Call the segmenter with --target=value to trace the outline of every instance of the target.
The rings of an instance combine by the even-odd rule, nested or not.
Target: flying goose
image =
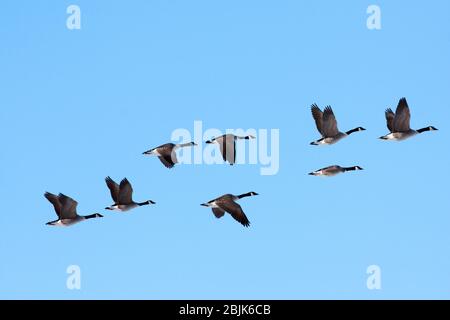
[[[387,123],[387,126],[390,132],[390,134],[380,137],[380,139],[387,140],[392,140],[401,141],[421,133],[428,131],[434,131],[439,130],[432,126],[416,130],[410,129],[410,117],[411,119],[410,110],[406,98],[402,98],[399,102],[395,113],[389,108],[385,111],[385,115]]]
[[[135,208],[139,206],[143,206],[152,204],[156,203],[150,200],[141,203],[137,203],[132,200],[132,196],[133,190],[131,185],[129,181],[125,178],[121,181],[120,186],[115,182],[108,176],[105,180],[107,185],[110,190],[111,194],[114,204],[109,207],[104,208],[107,210],[111,210],[124,212]]]
[[[53,221],[46,223],[46,225],[57,226],[70,226],[85,220],[93,218],[99,218],[103,217],[101,214],[97,213],[85,216],[78,215],[76,210],[78,203],[71,198],[65,195],[60,193],[58,196],[47,191],[44,195],[47,200],[54,206],[54,209],[58,217],[58,220]]]
[[[316,104],[312,104],[311,109],[312,115],[315,121],[317,129],[322,136],[322,138],[318,140],[310,143],[313,145],[330,145],[336,143],[342,139],[348,136],[353,133],[366,130],[365,128],[359,127],[351,130],[344,133],[339,131],[336,119],[331,106],[326,107],[322,113],[321,109]]]
[[[249,197],[259,195],[254,192],[250,192],[236,196],[231,194],[227,194],[203,204],[200,206],[211,207],[216,218],[220,218],[224,216],[225,212],[228,212],[233,218],[244,226],[249,228],[250,224],[248,219],[243,211],[241,207],[236,201],[245,197]]]
[[[334,176],[338,174],[347,172],[348,171],[355,171],[362,170],[364,169],[358,166],[348,167],[342,167],[338,165],[334,165],[324,168],[320,169],[316,171],[309,173],[309,175],[316,176],[328,176],[326,177]]]
[[[236,153],[235,155],[236,147],[236,140],[244,140],[255,139],[255,137],[251,135],[245,136],[237,136],[233,134],[226,134],[219,137],[206,141],[206,144],[211,144],[215,143],[219,145],[222,156],[224,161],[228,161],[230,165],[234,165],[236,160]]]
[[[197,144],[193,142],[182,144],[177,144],[169,143],[162,145],[147,151],[142,154],[147,155],[153,155],[157,156],[163,165],[167,168],[173,168],[178,161],[176,155],[176,151],[180,148],[192,146],[196,146]]]

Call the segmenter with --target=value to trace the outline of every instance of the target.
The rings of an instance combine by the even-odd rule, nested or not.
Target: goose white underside
[[[341,135],[343,136],[329,137],[319,140],[315,141],[314,144],[320,146],[328,145],[332,145],[338,142],[347,136],[345,135]]]
[[[54,226],[61,227],[65,227],[73,225],[78,223],[84,220],[83,218],[78,218],[80,219],[61,219],[51,223],[49,223],[49,225]]]
[[[314,177],[315,176],[324,177],[330,177],[338,175],[341,172],[332,173],[328,173],[322,170],[318,170],[320,171],[313,172]]]
[[[134,205],[114,205],[110,207],[109,208],[113,211],[121,212],[125,212],[135,208],[139,206],[136,204],[132,204]]]
[[[410,132],[397,132],[391,133],[382,137],[382,139],[386,140],[395,141],[402,141],[412,137],[418,134],[418,132],[416,131],[411,130]]]

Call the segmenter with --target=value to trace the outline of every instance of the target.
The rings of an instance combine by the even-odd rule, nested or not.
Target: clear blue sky
[[[445,0],[420,3],[408,1],[131,1],[2,1],[0,5],[0,109],[2,210],[0,216],[0,298],[121,298],[176,299],[255,298],[277,299],[324,298],[450,298],[450,218],[448,188],[450,93],[450,3]],[[169,171],[155,159],[142,157],[141,152],[168,141],[174,128],[192,129],[195,120],[202,120],[205,128],[263,128],[280,130],[280,172],[274,176],[260,176],[259,165],[222,166],[182,165]],[[441,130],[400,143],[389,143],[375,139],[387,133],[383,109],[395,106],[404,95],[409,101],[414,129],[432,124]],[[361,125],[368,129],[332,146],[319,149],[308,144],[318,136],[308,108],[313,103],[333,106],[342,131]],[[56,215],[42,194],[46,191],[68,194],[79,201],[79,214],[102,212],[106,217],[62,230],[44,225]],[[256,191],[261,195],[240,202],[252,223],[250,230],[242,227],[228,216],[218,221],[199,204],[225,193]],[[103,179],[108,175],[118,180],[126,176],[133,183],[136,200],[156,200],[155,206],[136,209],[128,214],[106,213],[101,209],[112,203]],[[331,164],[360,165],[367,170],[328,179],[307,176],[308,172]],[[373,32],[366,28],[366,8],[377,3],[382,9],[382,30]],[[382,268],[382,291],[369,291],[366,287],[366,267],[375,264]],[[82,30],[71,31],[66,28],[66,7],[73,2],[81,7]],[[73,264],[82,267],[82,291],[66,289],[66,267]]]

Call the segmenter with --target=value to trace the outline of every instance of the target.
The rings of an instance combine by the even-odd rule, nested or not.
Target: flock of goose
[[[409,138],[421,133],[429,131],[434,131],[439,130],[434,127],[430,126],[416,130],[410,128],[410,120],[411,116],[409,107],[406,98],[401,98],[399,102],[395,114],[389,107],[385,112],[386,121],[390,133],[379,138],[385,140],[401,141]],[[312,104],[311,109],[312,115],[315,121],[317,129],[322,136],[322,138],[311,143],[311,145],[330,145],[336,143],[342,139],[347,137],[353,133],[367,130],[362,127],[358,127],[344,133],[339,131],[336,118],[331,107],[327,106],[322,112],[316,104]],[[315,176],[331,176],[350,171],[364,170],[360,166],[346,167],[342,167],[338,165],[333,165],[328,167],[320,169],[308,174]]]
[[[416,130],[410,128],[410,111],[406,99],[402,98],[399,102],[395,114],[390,108],[385,111],[385,116],[390,133],[379,138],[385,140],[401,141],[425,132],[439,130],[432,126]],[[327,106],[323,111],[314,103],[311,110],[317,129],[322,137],[318,140],[310,143],[313,145],[332,145],[347,137],[353,133],[366,130],[361,126],[346,132],[339,131],[336,118],[331,107]],[[57,195],[47,192],[43,195],[54,207],[58,219],[47,223],[52,226],[69,226],[88,219],[104,217],[97,213],[83,216],[77,214],[77,201],[63,194]],[[237,201],[243,198],[258,195],[255,191],[239,195],[227,194],[200,205],[211,208],[215,218],[221,218],[227,213],[245,227],[250,227],[250,222]],[[152,200],[141,202],[135,202],[132,197],[133,191],[131,183],[125,178],[118,184],[108,176],[105,181],[114,203],[104,209],[125,212],[138,207],[155,204]],[[205,142],[209,144],[218,144],[224,161],[231,165],[235,164],[236,156],[236,141],[244,139],[254,139],[254,136],[238,136],[231,134],[226,134]],[[143,154],[157,156],[163,165],[168,168],[173,168],[178,162],[176,155],[176,151],[181,148],[196,146],[194,142],[182,144],[168,143],[144,152]],[[344,167],[334,165],[309,173],[309,175],[318,176],[332,176],[350,171],[364,170],[360,166]]]

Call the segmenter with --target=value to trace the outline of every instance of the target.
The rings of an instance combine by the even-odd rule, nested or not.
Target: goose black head
[[[206,140],[206,144],[213,144],[215,142],[216,138],[214,136],[213,138],[207,141]]]
[[[146,151],[141,154],[145,155],[151,155],[154,149],[153,149]]]

